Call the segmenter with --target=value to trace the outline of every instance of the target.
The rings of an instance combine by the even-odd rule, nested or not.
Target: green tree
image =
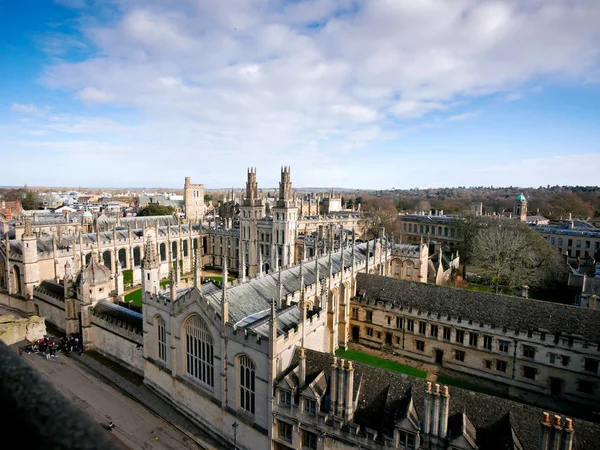
[[[25,194],[21,201],[21,204],[24,210],[32,210],[39,209],[41,203],[39,199],[38,195],[35,191],[28,190]]]
[[[149,204],[148,206],[140,208],[137,212],[137,216],[155,216],[172,215],[175,209],[171,206],[166,206],[155,204]]]

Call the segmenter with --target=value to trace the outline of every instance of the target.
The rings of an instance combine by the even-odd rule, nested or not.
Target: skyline
[[[477,3],[466,0],[425,2],[326,0],[306,2],[249,1],[214,2],[176,0],[163,7],[160,2],[65,0],[42,3],[27,0],[0,5],[0,23],[7,33],[0,46],[0,97],[0,154],[11,170],[3,176],[3,185],[60,186],[167,186],[179,190],[185,176],[214,190],[243,186],[247,166],[257,166],[259,186],[270,189],[278,183],[280,165],[291,165],[293,186],[336,186],[349,189],[405,189],[418,187],[495,186],[597,185],[596,169],[600,164],[600,46],[600,3],[593,0]]]

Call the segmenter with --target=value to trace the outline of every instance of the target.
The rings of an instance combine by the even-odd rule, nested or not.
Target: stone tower
[[[146,294],[157,295],[160,289],[159,262],[159,258],[157,253],[156,244],[153,233],[154,230],[150,230],[147,234],[147,239],[144,251],[144,257],[142,261],[142,292],[143,298],[146,298]]]
[[[516,199],[515,201],[514,212],[515,217],[522,221],[526,221],[527,217],[527,201],[524,195],[521,193]]]
[[[30,299],[33,297],[33,289],[39,282],[38,256],[37,245],[37,238],[33,233],[29,217],[26,216],[24,232],[21,238],[22,240],[23,280],[23,296]],[[20,283],[22,280],[15,280],[16,283]]]
[[[246,259],[247,275],[253,277],[258,271],[258,258],[259,260],[257,221],[265,217],[265,205],[262,198],[259,198],[258,191],[258,185],[256,179],[256,168],[249,168],[248,170],[245,196],[242,200],[240,208],[240,247],[240,255]],[[240,261],[240,268],[244,266]]]
[[[288,266],[294,263],[295,259],[295,243],[297,234],[298,216],[298,209],[295,205],[292,199],[292,187],[290,169],[288,165],[281,168],[281,179],[279,187],[279,197],[275,207],[273,209],[273,242],[277,250],[279,260],[275,267],[282,266]]]
[[[185,218],[188,220],[193,220],[195,221],[200,220],[204,217],[206,210],[204,199],[204,188],[203,184],[191,184],[190,177],[185,177],[184,194]]]

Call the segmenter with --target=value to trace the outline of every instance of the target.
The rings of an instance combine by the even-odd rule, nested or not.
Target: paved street
[[[184,448],[199,449],[198,445],[184,434],[159,418],[140,405],[111,386],[101,381],[71,359],[79,356],[68,357],[62,354],[57,358],[46,359],[39,354],[23,354],[23,359],[39,370],[44,378],[48,380],[62,393],[88,414],[102,426],[112,420],[116,427],[111,433],[124,449],[180,449]]]

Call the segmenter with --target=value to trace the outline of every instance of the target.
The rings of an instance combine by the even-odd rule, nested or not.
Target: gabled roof
[[[482,450],[538,450],[538,436],[542,414],[544,410],[514,401],[453,387],[450,387],[449,415],[451,419],[449,425],[455,436],[457,431],[468,440],[475,443]],[[388,436],[392,435],[394,426],[400,419],[407,418],[412,422],[410,405],[414,406],[414,412],[422,422],[424,417],[424,399],[426,388],[425,380],[386,370],[353,362],[355,373],[354,386],[361,385],[356,395],[357,408],[353,422],[364,427],[368,427]],[[600,439],[600,424],[574,418],[575,436],[574,450],[585,450],[596,447]],[[329,383],[333,355],[306,349],[307,381],[324,371]],[[300,350],[296,350],[291,366],[284,374],[288,373],[298,364]],[[327,405],[329,400],[325,398],[320,404]],[[548,411],[552,415],[560,413]]]

